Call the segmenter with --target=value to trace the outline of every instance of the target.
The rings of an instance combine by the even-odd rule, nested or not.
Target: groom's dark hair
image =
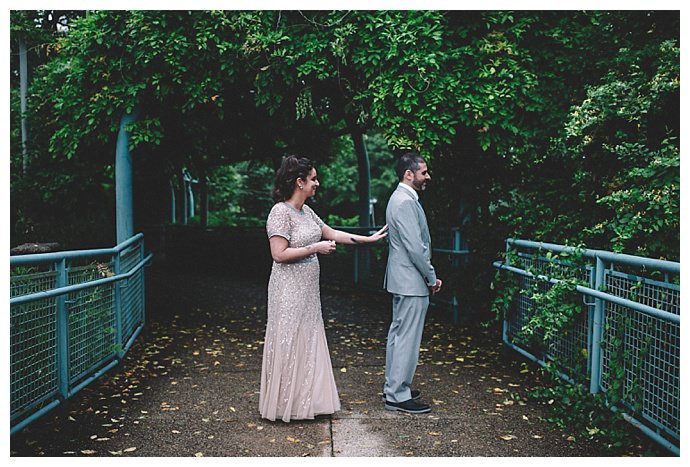
[[[421,163],[425,163],[425,160],[418,153],[412,152],[408,152],[401,155],[398,159],[396,166],[396,173],[400,181],[402,181],[405,173],[408,169],[415,173],[418,170]]]

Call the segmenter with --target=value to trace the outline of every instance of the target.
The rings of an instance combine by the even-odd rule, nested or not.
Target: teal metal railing
[[[618,403],[609,405],[612,410],[622,411],[626,420],[673,453],[679,456],[680,426],[680,263],[602,251],[525,240],[507,239],[506,261],[493,263],[494,267],[515,275],[519,291],[504,318],[503,341],[508,346],[541,365],[556,361],[564,379],[570,382],[588,382],[590,393],[606,392],[620,384],[622,370],[622,388],[615,388],[623,397]],[[521,333],[534,314],[537,303],[531,293],[535,286],[541,293],[562,279],[577,278],[576,293],[582,297],[582,310],[571,325],[559,335],[537,345],[530,345]]]
[[[142,329],[145,321],[144,286],[144,267],[153,256],[144,253],[143,234],[137,234],[113,248],[71,251],[10,257],[10,402],[11,434],[15,433],[54,408],[118,364]]]

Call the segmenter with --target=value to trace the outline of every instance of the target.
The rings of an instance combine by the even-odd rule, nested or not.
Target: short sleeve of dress
[[[280,236],[285,238],[290,242],[291,236],[291,231],[292,229],[290,217],[288,210],[280,203],[273,206],[267,219],[266,226],[267,234],[269,239],[274,236]]]
[[[305,204],[304,207],[305,211],[307,211],[319,228],[322,228],[325,224],[322,220],[309,206]]]

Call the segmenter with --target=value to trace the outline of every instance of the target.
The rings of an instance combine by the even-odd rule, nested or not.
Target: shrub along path
[[[642,438],[638,444],[616,450],[557,429],[546,421],[545,407],[525,397],[528,389],[538,383],[538,375],[512,352],[503,351],[498,331],[488,332],[478,325],[452,326],[445,317],[446,311],[433,307],[429,310],[415,384],[433,410],[431,414],[411,415],[386,411],[379,395],[383,380],[386,333],[390,318],[390,300],[386,294],[375,294],[325,284],[322,289],[323,311],[335,374],[343,409],[338,413],[311,421],[271,422],[260,419],[257,408],[266,306],[266,281],[244,281],[227,277],[172,273],[157,265],[147,271],[147,327],[121,365],[52,412],[11,438],[11,456],[491,456],[643,456],[653,446]]]

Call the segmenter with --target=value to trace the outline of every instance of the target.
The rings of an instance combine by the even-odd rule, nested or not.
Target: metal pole
[[[502,332],[503,336],[503,342],[508,344],[509,342],[508,329],[509,331],[509,318],[504,311],[503,324],[503,328]],[[510,266],[510,253],[511,243],[506,239],[506,245],[505,264]]]
[[[601,346],[603,333],[604,319],[604,301],[600,298],[595,299],[592,333],[591,368],[590,391],[593,395],[600,391],[601,383],[601,375],[602,357]],[[604,284],[605,265],[602,259],[597,257],[595,271],[595,290],[601,291]]]
[[[20,72],[20,97],[21,119],[21,137],[22,159],[22,174],[26,176],[28,169],[28,148],[27,150],[28,135],[26,115],[27,107],[28,77],[28,62],[26,41],[22,34],[19,38],[19,50]]]
[[[451,307],[453,315],[453,323],[457,325],[459,321],[459,302],[457,296],[455,288],[451,298]],[[461,247],[461,234],[459,228],[452,228],[452,247],[454,251],[459,251]],[[453,255],[452,264],[454,269],[459,269],[460,260],[457,255]]]
[[[370,208],[371,197],[370,182],[371,182],[369,157],[363,133],[358,130],[352,131],[352,136],[358,161],[358,167],[359,181],[358,185],[359,199],[359,225],[362,227],[372,227],[371,223]],[[357,280],[365,280],[369,277],[370,271],[370,247],[366,245],[358,245],[355,250],[356,260],[356,264],[359,269],[357,273]]]
[[[120,243],[133,236],[133,203],[132,162],[132,158],[129,148],[130,135],[127,126],[137,119],[134,113],[128,113],[122,117],[119,130],[116,147],[115,175],[116,187],[116,208],[117,242]]]
[[[176,202],[175,187],[172,178],[169,181],[171,197],[171,223],[174,224],[176,223]]]
[[[123,312],[122,301],[122,295],[121,290],[122,284],[118,282],[113,283],[114,291],[114,309],[115,317],[116,339],[116,344],[123,345],[122,312]],[[121,272],[121,252],[118,252],[113,258],[113,268],[115,276],[118,276]],[[117,353],[118,358],[121,358],[124,354],[124,350],[121,348]]]
[[[68,339],[69,331],[68,327],[69,325],[68,310],[65,294],[56,297],[56,322],[58,381],[60,395],[62,399],[66,399],[69,395],[69,343]],[[68,279],[66,261],[64,258],[55,263],[56,267],[56,288],[68,286]]]
[[[145,292],[145,274],[143,268],[140,273],[141,274],[140,279],[141,293],[140,291],[141,307],[141,326],[144,325],[146,313],[145,312],[146,297]],[[142,240],[140,244],[139,251],[139,257],[141,261],[145,258],[145,254],[144,241]]]
[[[183,213],[183,217],[182,221],[185,226],[188,221],[188,203],[187,178],[183,173],[182,177],[182,181]]]

